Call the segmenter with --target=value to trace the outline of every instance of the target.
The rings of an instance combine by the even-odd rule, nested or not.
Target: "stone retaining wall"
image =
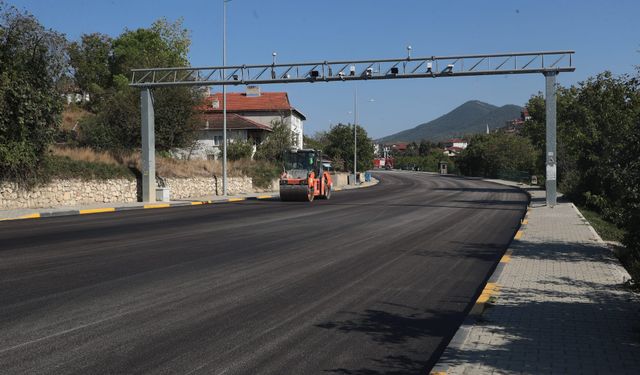
[[[24,189],[12,183],[0,183],[0,209],[56,207],[70,205],[78,205],[98,203],[110,203],[121,202],[128,203],[137,201],[137,185],[135,180],[121,179],[86,181],[78,179],[60,180],[55,179],[46,185],[37,187],[31,190]]]
[[[56,179],[45,185],[28,190],[11,183],[0,183],[0,209],[41,208],[81,205],[100,203],[128,203],[137,202],[140,194],[138,185],[135,180],[120,179],[83,181],[79,179],[61,180]],[[223,195],[222,178],[218,177],[197,177],[195,178],[164,178],[165,182],[170,190],[170,196],[172,200],[204,198],[213,195]],[[270,189],[257,189],[252,186],[252,179],[248,177],[228,177],[228,194],[233,195],[278,190],[278,180],[273,182]]]
[[[223,195],[223,188],[222,177],[213,177],[175,178],[164,178],[165,182],[170,191],[171,200],[204,197],[211,195]],[[228,177],[227,182],[227,190],[229,195],[245,194],[255,192],[252,182],[252,178],[248,177]]]

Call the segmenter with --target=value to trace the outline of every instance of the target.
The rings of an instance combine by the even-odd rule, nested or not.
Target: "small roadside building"
[[[286,92],[267,92],[261,93],[258,87],[248,86],[246,93],[227,93],[227,136],[230,142],[239,141],[248,141],[256,145],[260,144],[271,131],[274,123],[281,122],[290,127],[294,138],[294,147],[303,148],[303,122],[307,119],[302,113],[292,106]],[[213,93],[205,98],[205,102],[202,108],[202,124],[194,150],[190,153],[192,158],[201,158],[218,159],[221,155],[223,140],[223,93]]]
[[[456,156],[465,149],[466,149],[468,145],[468,141],[464,139],[458,138],[448,139],[444,144],[444,154],[450,157],[454,157]]]

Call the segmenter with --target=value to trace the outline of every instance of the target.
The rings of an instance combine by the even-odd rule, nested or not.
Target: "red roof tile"
[[[248,96],[244,93],[227,93],[227,112],[242,111],[288,111],[293,109],[289,101],[287,93],[283,92],[264,92],[259,96]],[[217,112],[223,110],[223,97],[221,93],[215,93],[205,98],[205,102],[206,108],[203,108],[208,112]],[[212,104],[216,100],[219,102],[217,109]]]
[[[272,131],[272,129],[268,126],[254,121],[234,113],[227,113],[227,130],[255,130]],[[203,115],[203,122],[209,121],[209,130],[223,130],[223,114],[213,113]]]

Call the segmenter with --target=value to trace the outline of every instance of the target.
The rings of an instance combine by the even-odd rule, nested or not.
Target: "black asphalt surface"
[[[258,201],[6,222],[0,223],[0,373],[5,374],[121,374],[151,373],[202,374],[423,374],[430,369],[457,329],[512,238],[526,207],[527,196],[515,189],[478,180],[405,172],[380,172],[381,183],[371,188],[335,193],[331,200],[310,203]]]

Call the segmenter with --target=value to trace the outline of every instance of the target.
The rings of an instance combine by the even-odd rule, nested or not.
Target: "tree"
[[[121,90],[113,93],[104,98],[98,105],[96,115],[83,118],[80,123],[81,130],[80,144],[97,150],[106,151],[119,151],[132,150],[140,147],[141,143],[141,136],[139,94],[133,90]],[[161,146],[160,149],[166,149]]]
[[[113,42],[112,61],[112,72],[113,76],[121,75],[129,78],[131,69],[136,68],[173,67],[188,66],[188,53],[191,42],[189,32],[182,27],[182,18],[172,23],[163,18],[153,23],[150,28],[140,28],[133,31],[127,30]]]
[[[272,123],[272,132],[257,146],[257,150],[255,156],[256,159],[265,160],[272,162],[281,162],[283,157],[284,152],[291,149],[295,143],[294,137],[290,128],[290,127],[279,120],[274,120]]]
[[[69,45],[68,52],[71,66],[73,70],[73,76],[78,87],[82,91],[90,94],[91,101],[89,103],[97,102],[99,96],[103,94],[105,90],[112,86],[112,76],[110,66],[110,60],[112,49],[112,40],[109,36],[98,33],[82,35],[80,42],[74,42]]]
[[[635,119],[639,111],[637,85],[627,76],[615,77],[609,72],[605,72],[569,88],[559,88],[557,97],[558,101],[558,169],[559,189],[577,203],[586,204],[599,211],[614,217],[619,210],[609,206],[611,199],[620,194],[614,190],[620,169],[619,156],[627,150],[630,141],[634,135]],[[526,123],[523,134],[531,139],[540,154],[538,170],[543,168],[545,143],[544,136],[545,108],[543,98],[539,95],[529,101],[531,120]]]
[[[529,139],[515,135],[500,132],[496,133],[475,135],[470,139],[469,146],[464,150],[460,154],[457,158],[457,164],[463,174],[473,176],[479,176],[493,178],[497,178],[501,172],[516,172],[521,171],[529,173],[534,171],[536,153],[534,148]]]
[[[160,150],[170,150],[174,148],[183,148],[191,145],[195,140],[198,128],[203,124],[197,113],[197,107],[201,100],[200,94],[196,90],[182,87],[168,87],[154,90],[155,103],[154,101],[156,128],[156,147]]]
[[[353,171],[354,147],[354,138],[353,125],[347,124],[338,124],[332,127],[327,134],[328,144],[324,152],[334,160],[334,165],[338,165],[343,164],[345,170]],[[358,169],[362,171],[373,167],[374,149],[372,139],[368,137],[366,130],[358,125],[356,130],[357,144],[357,157]]]
[[[182,20],[170,24],[165,18],[155,22],[148,29],[127,30],[110,43],[111,47],[109,54],[110,79],[103,79],[111,85],[93,106],[97,115],[82,122],[82,143],[93,148],[111,150],[131,149],[140,147],[140,98],[139,91],[128,86],[131,68],[188,66],[187,54],[190,45],[189,32],[182,28]],[[185,148],[191,146],[199,124],[196,109],[202,102],[202,95],[197,89],[183,87],[157,88],[153,91],[155,115],[156,148],[161,151],[167,151],[173,148]],[[78,48],[78,53],[83,52],[82,56],[93,57],[86,65],[90,67],[102,66],[104,53],[86,53],[98,49]],[[80,77],[88,77],[85,85],[92,87],[99,87],[101,83],[89,81],[99,79],[100,75],[88,73]],[[93,34],[83,36],[83,44],[106,46],[106,42],[101,44],[94,39],[98,38]],[[87,68],[83,71],[93,72],[100,69],[91,69]]]
[[[328,144],[327,133],[323,131],[315,133],[313,136],[309,136],[303,135],[303,143],[305,148],[309,148],[319,150],[324,150]]]
[[[425,140],[421,140],[419,145],[418,148],[418,152],[419,156],[424,156],[428,155],[430,150],[435,147],[431,144]]]
[[[41,164],[45,161],[47,149],[60,122],[60,115],[62,111],[62,100],[56,85],[64,75],[66,40],[62,34],[44,28],[32,15],[21,12],[0,2],[0,178],[25,182],[32,178]]]

